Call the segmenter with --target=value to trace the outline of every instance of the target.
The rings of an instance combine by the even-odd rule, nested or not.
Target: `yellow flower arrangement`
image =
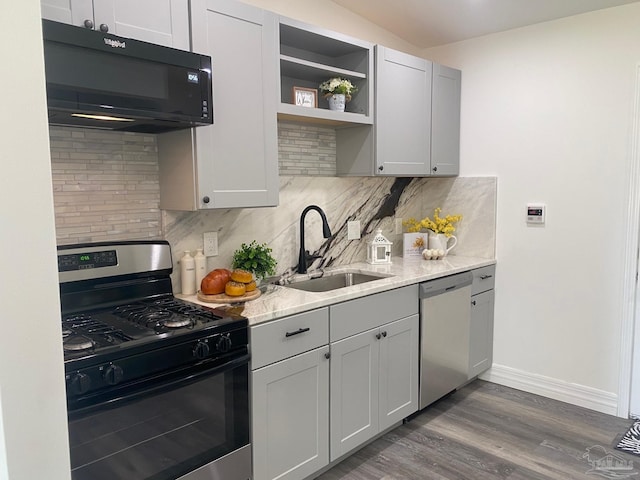
[[[443,233],[446,237],[450,237],[455,230],[454,224],[458,222],[462,219],[462,215],[447,215],[444,217],[440,217],[441,208],[437,207],[434,211],[433,221],[428,217],[418,221],[414,218],[410,218],[402,223],[407,229],[408,232],[418,232],[424,229],[430,230],[436,233]]]

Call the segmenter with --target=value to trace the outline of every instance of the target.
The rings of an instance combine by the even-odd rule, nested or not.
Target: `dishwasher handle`
[[[472,284],[473,278],[471,271],[460,273],[426,282],[421,283],[419,293],[420,299],[428,298],[445,293],[447,293],[467,286]]]

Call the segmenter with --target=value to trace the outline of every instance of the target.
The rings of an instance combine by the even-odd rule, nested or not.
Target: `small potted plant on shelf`
[[[240,248],[234,252],[232,262],[232,268],[237,269],[242,269],[253,273],[257,281],[267,276],[275,275],[277,262],[271,254],[273,250],[264,243],[258,245],[254,239],[249,245],[242,243]]]
[[[352,84],[347,78],[336,77],[325,81],[319,85],[319,89],[328,101],[330,110],[340,111],[344,111],[346,102],[350,101],[352,97],[357,91],[357,87]]]

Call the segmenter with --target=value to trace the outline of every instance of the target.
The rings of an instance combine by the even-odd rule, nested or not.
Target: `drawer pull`
[[[306,327],[308,328],[301,328],[296,331],[292,332],[287,332],[285,333],[285,337],[289,337],[303,333],[304,333],[310,330],[310,328]]]
[[[484,280],[492,277],[492,275],[481,275],[480,278],[482,280]]]

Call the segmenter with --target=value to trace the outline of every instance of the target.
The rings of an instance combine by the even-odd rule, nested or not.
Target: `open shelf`
[[[339,126],[346,126],[356,124],[361,124],[368,125],[372,124],[372,118],[366,116],[362,114],[350,112],[338,112],[322,108],[316,108],[304,107],[281,102],[278,109],[278,120],[283,120],[299,122],[305,122]]]
[[[373,124],[373,45],[338,33],[325,30],[290,19],[280,18],[279,30],[280,104],[278,110],[278,119],[285,120],[304,121],[334,125],[365,124]],[[329,111],[327,100],[321,96],[318,88],[321,83],[333,77],[348,78],[358,89],[344,112]],[[293,87],[303,87],[317,90],[318,108],[301,107],[294,104],[292,92]]]

